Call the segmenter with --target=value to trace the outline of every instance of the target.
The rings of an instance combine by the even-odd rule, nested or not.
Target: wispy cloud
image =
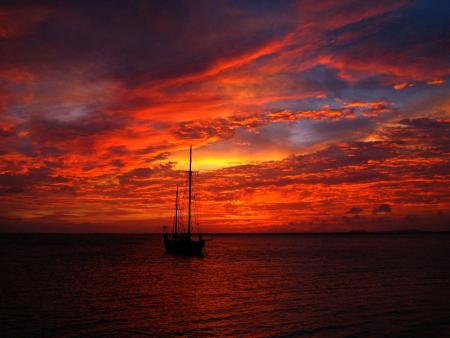
[[[103,223],[106,230],[136,225],[136,229],[153,229],[169,219],[175,182],[181,183],[188,144],[194,145],[195,167],[201,171],[196,183],[201,213],[209,229],[232,230],[284,229],[297,230],[347,229],[365,224],[368,229],[380,229],[390,222],[407,228],[413,214],[424,221],[415,225],[426,228],[429,220],[442,225],[448,214],[449,136],[449,83],[448,4],[419,1],[363,3],[351,1],[302,1],[289,2],[200,2],[134,3],[123,6],[89,3],[21,4],[0,6],[0,205],[6,223],[37,225],[54,229],[50,223],[75,224]]]

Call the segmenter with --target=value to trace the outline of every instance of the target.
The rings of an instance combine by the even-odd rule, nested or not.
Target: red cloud
[[[188,144],[193,144],[196,163],[215,164],[195,178],[199,202],[204,204],[202,215],[212,230],[288,229],[293,230],[348,229],[363,218],[368,229],[384,229],[383,217],[369,214],[377,204],[396,206],[390,216],[403,225],[407,216],[413,213],[435,220],[439,212],[449,208],[448,191],[448,102],[442,98],[448,74],[447,48],[437,34],[429,43],[419,34],[379,35],[382,28],[400,19],[407,2],[356,3],[352,1],[300,1],[294,11],[251,16],[241,11],[227,11],[236,22],[216,23],[220,29],[205,31],[205,27],[217,27],[199,11],[190,11],[195,18],[185,18],[181,12],[182,29],[150,20],[146,16],[124,15],[120,30],[95,11],[90,12],[99,22],[82,13],[96,4],[51,11],[38,7],[0,8],[1,67],[0,72],[0,206],[6,220],[22,219],[23,224],[102,222],[117,230],[136,221],[138,229],[155,229],[170,218],[174,184],[183,182],[183,161]],[[412,90],[421,106],[412,112],[403,96]],[[433,96],[420,89],[419,83],[426,83]],[[176,21],[167,13],[167,23]],[[161,44],[161,35],[171,41]]]
[[[379,138],[384,141],[346,143],[330,146],[322,150],[277,161],[270,161],[203,172],[199,177],[195,177],[199,200],[203,205],[203,216],[213,228],[214,218],[220,218],[223,225],[227,223],[228,229],[243,230],[240,225],[245,220],[253,224],[252,218],[257,217],[260,225],[297,223],[307,223],[329,214],[327,222],[341,228],[353,223],[340,223],[340,216],[352,205],[359,204],[358,211],[372,208],[374,204],[383,205],[396,204],[394,217],[402,217],[411,212],[433,213],[449,208],[446,187],[449,174],[445,159],[448,154],[448,123],[429,119],[402,120],[396,125],[382,130]],[[122,219],[138,217],[154,219],[153,213],[144,205],[151,200],[155,209],[169,210],[173,197],[173,183],[182,181],[183,174],[170,163],[129,169],[121,167],[87,176],[73,175],[73,171],[63,171],[62,163],[56,165],[53,170],[35,169],[20,175],[4,174],[0,176],[0,184],[4,195],[9,197],[1,202],[3,210],[11,210],[7,216],[33,218],[33,213],[44,205],[53,210],[77,210],[82,220],[87,220],[94,216],[91,208],[79,209],[89,199],[97,200],[92,207],[97,208],[104,204],[118,205],[125,203],[135,211],[121,214]],[[31,196],[46,191],[44,200],[29,205],[27,209],[18,213],[14,206],[25,196]],[[372,219],[366,223],[379,230],[381,220]],[[113,149],[115,154],[122,155],[129,152],[125,149]],[[375,215],[389,208],[383,206],[376,209]],[[297,230],[314,230],[314,228],[296,226]],[[68,216],[63,219],[68,222],[75,220]],[[114,214],[108,216],[100,212],[101,217],[111,218]]]
[[[0,38],[7,39],[13,38],[30,33],[29,29],[36,24],[46,19],[50,9],[40,6],[30,6],[28,7],[0,7]]]

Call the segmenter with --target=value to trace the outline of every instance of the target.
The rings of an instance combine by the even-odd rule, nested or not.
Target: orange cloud
[[[346,230],[363,225],[367,230],[381,229],[389,223],[407,227],[411,214],[423,215],[422,229],[430,219],[442,229],[448,208],[448,100],[444,100],[449,68],[446,51],[436,27],[418,35],[415,26],[401,21],[415,9],[406,2],[358,3],[347,1],[301,1],[287,12],[284,3],[273,3],[274,9],[258,14],[243,8],[226,9],[223,20],[213,22],[194,7],[208,4],[190,2],[192,18],[170,8],[156,20],[151,13],[138,13],[124,5],[121,28],[115,27],[104,11],[95,10],[95,4],[71,4],[50,10],[38,7],[0,7],[0,61],[0,205],[4,223],[54,230],[57,223],[70,229],[98,229],[154,231],[170,220],[175,183],[183,183],[187,146],[194,145],[194,164],[200,173],[194,177],[201,217],[207,231],[289,231]],[[383,221],[382,217],[390,217],[392,222]]]

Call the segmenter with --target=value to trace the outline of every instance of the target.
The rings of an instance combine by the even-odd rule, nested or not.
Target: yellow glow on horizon
[[[241,154],[235,151],[230,151],[226,153],[216,153],[212,154],[201,151],[195,152],[194,148],[192,170],[211,170],[254,163],[268,161],[277,161],[287,157],[290,154],[275,151],[264,153],[259,152],[248,154],[249,153]],[[189,154],[185,151],[175,153],[175,156],[171,158],[171,160],[177,162],[176,169],[187,170],[189,163]]]

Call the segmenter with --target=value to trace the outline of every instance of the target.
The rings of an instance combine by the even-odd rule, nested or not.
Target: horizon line
[[[450,234],[450,230],[429,230],[411,229],[409,230],[396,230],[374,231],[332,231],[310,232],[207,232],[197,235],[276,235],[366,235],[389,234]],[[4,231],[0,231],[0,235],[162,235],[162,232],[44,232],[46,231],[38,232],[32,232]]]

